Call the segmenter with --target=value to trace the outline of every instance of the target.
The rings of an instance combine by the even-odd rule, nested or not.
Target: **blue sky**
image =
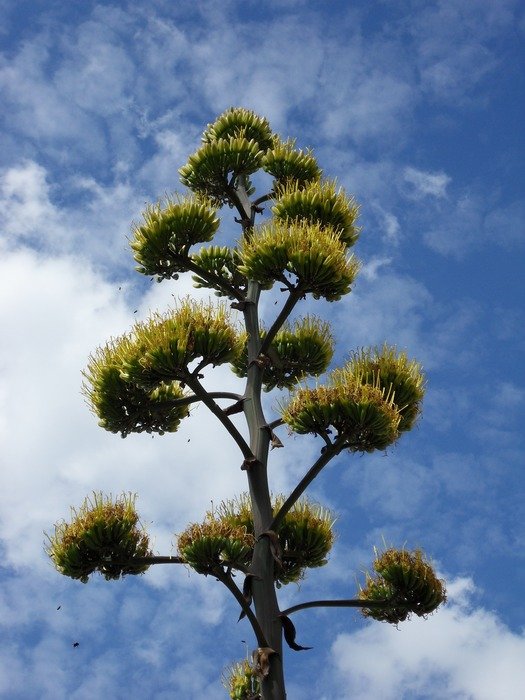
[[[84,585],[59,577],[44,556],[42,533],[93,490],[138,492],[138,507],[161,555],[172,552],[174,535],[216,502],[245,490],[236,449],[201,407],[171,437],[130,436],[124,441],[99,429],[80,395],[81,370],[94,347],[193,290],[189,279],[156,285],[136,274],[126,239],[145,204],[181,188],[176,171],[198,145],[201,130],[228,106],[244,106],[268,117],[275,131],[314,149],[321,167],[360,201],[363,231],[355,252],[364,264],[353,292],[338,304],[308,301],[301,312],[315,312],[332,321],[337,341],[335,364],[357,347],[390,341],[422,361],[429,379],[421,423],[386,454],[342,456],[321,475],[310,493],[338,513],[338,539],[328,566],[280,592],[284,606],[315,597],[350,597],[382,538],[399,546],[424,547],[448,583],[450,603],[427,621],[416,620],[394,629],[347,611],[300,611],[295,618],[299,642],[315,649],[286,655],[289,697],[294,700],[395,699],[518,699],[525,684],[525,580],[523,284],[525,198],[523,194],[524,12],[516,0],[402,0],[395,2],[231,1],[103,3],[1,1],[0,8],[2,127],[0,138],[0,425],[1,445],[0,696],[8,698],[221,698],[220,671],[253,645],[248,630],[220,585],[179,567],[154,567],[146,576]],[[285,449],[273,452],[270,471],[273,490],[288,492],[319,452],[315,439],[289,437],[281,430]],[[224,367],[209,377],[210,388],[232,387],[236,381]],[[225,237],[234,235],[230,219],[225,215]],[[269,415],[278,397],[270,395]]]

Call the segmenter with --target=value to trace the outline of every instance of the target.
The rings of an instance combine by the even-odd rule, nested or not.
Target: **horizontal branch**
[[[292,606],[285,610],[281,611],[281,615],[289,615],[303,609],[318,607],[336,607],[340,608],[344,607],[361,608],[383,608],[394,604],[392,600],[380,600],[368,601],[360,599],[343,599],[339,600],[315,600],[302,603]]]
[[[273,191],[261,196],[253,202],[253,207],[260,207],[260,205],[275,198],[275,194]]]
[[[145,565],[166,564],[182,564],[186,563],[181,557],[167,556],[153,556],[139,557],[134,557],[129,560],[116,560],[111,558],[104,562],[105,563],[113,565],[129,567],[135,566],[140,567]]]
[[[195,394],[171,401],[155,402],[161,405],[165,405],[169,407],[181,406],[200,401],[203,399]],[[231,399],[235,401],[239,401],[242,399],[242,395],[232,392],[218,392],[207,392],[209,397],[213,399]]]
[[[284,420],[282,418],[278,418],[268,423],[268,428],[271,430],[278,427],[282,426],[284,424]]]

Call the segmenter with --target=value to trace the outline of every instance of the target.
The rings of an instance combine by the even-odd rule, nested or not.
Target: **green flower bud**
[[[178,550],[182,558],[198,573],[207,575],[214,572],[219,567],[225,566],[242,569],[248,566],[251,560],[255,540],[252,534],[247,531],[244,526],[233,526],[214,517],[209,517],[201,524],[192,524],[182,533],[178,537]]]
[[[421,549],[412,552],[391,548],[381,553],[376,552],[374,566],[377,576],[367,575],[366,586],[359,591],[359,598],[363,600],[385,600],[385,607],[362,608],[363,615],[379,620],[396,624],[408,618],[413,613],[419,616],[424,616],[435,611],[437,607],[446,601],[445,583],[436,576],[432,567],[425,559]]]
[[[93,572],[98,571],[108,580],[115,579],[131,574],[135,575],[143,573],[148,569],[148,565],[133,565],[133,559],[152,556],[149,546],[149,538],[140,524],[135,508],[135,495],[125,494],[113,501],[111,496],[107,497],[95,492],[92,499],[87,498],[78,510],[72,509],[72,518],[70,524],[63,521],[55,524],[54,534],[47,536],[48,542],[46,550],[58,571],[64,575],[86,583]]]
[[[282,407],[281,414],[284,421],[294,431],[300,433],[327,434],[335,431],[337,440],[350,450],[356,452],[370,452],[378,449],[383,450],[397,439],[400,416],[398,411],[384,391],[376,386],[364,384],[350,377],[345,381],[334,381],[332,376],[332,382],[327,386],[320,386],[316,388],[302,388],[293,394],[290,403]]]
[[[364,383],[368,383],[379,386],[390,396],[397,407],[401,417],[398,431],[406,431],[412,428],[420,412],[420,407],[425,391],[425,383],[421,365],[414,360],[409,360],[406,354],[385,344],[382,348],[363,349],[353,354],[345,367],[334,372],[334,376],[342,381],[346,381],[346,377],[352,376],[358,378]]]
[[[295,276],[304,293],[312,293],[315,298],[323,297],[329,301],[333,301],[348,293],[359,269],[359,264],[353,256],[347,257],[345,243],[332,231],[315,224],[304,222],[289,224],[277,221],[264,225],[255,231],[253,235],[242,240],[240,254],[242,262],[238,270],[249,279],[259,282],[263,288],[270,288],[275,280],[283,280],[286,274]]]
[[[186,395],[177,382],[157,382],[150,386],[135,383],[125,376],[126,370],[129,365],[137,362],[138,348],[132,337],[127,335],[111,341],[92,355],[84,375],[83,392],[92,410],[99,419],[99,425],[110,432],[119,433],[125,437],[132,432],[155,432],[160,434],[176,431],[181,420],[189,414],[188,406],[176,404]]]
[[[287,222],[306,222],[317,225],[323,229],[329,229],[337,234],[339,238],[348,247],[354,245],[358,238],[360,229],[355,224],[360,209],[354,199],[347,196],[342,188],[336,189],[335,183],[330,181],[322,182],[314,181],[304,186],[297,184],[291,184],[278,194],[278,198],[272,209],[274,216],[278,221]]]
[[[159,203],[146,209],[143,215],[143,223],[133,226],[133,236],[130,245],[134,253],[134,258],[139,264],[138,271],[146,275],[156,275],[159,281],[163,279],[176,278],[178,273],[188,270],[186,264],[190,247],[196,243],[211,241],[220,223],[213,209],[204,202],[194,197],[174,200],[168,198],[164,206]]]
[[[267,119],[259,116],[254,112],[243,108],[230,108],[217,118],[213,124],[209,124],[202,137],[202,143],[207,144],[222,139],[237,138],[242,137],[248,140],[252,140],[257,143],[259,150],[264,151],[272,147],[275,138],[271,130],[269,123]]]
[[[192,262],[197,265],[203,270],[220,278],[238,290],[245,291],[247,284],[247,280],[238,270],[238,266],[240,262],[238,251],[234,248],[212,246],[207,248],[203,247],[197,253],[192,255]],[[193,276],[194,286],[199,288],[203,287],[217,290],[215,293],[218,296],[225,296],[226,292],[220,286],[197,274]]]
[[[326,370],[333,356],[333,338],[328,324],[313,316],[308,316],[295,322],[292,328],[287,322],[276,335],[268,355],[268,366],[264,368],[263,385],[265,390],[269,391],[276,387],[280,389],[287,388],[291,389],[301,380],[308,376],[318,376]],[[245,377],[247,373],[247,350],[246,346],[232,367],[235,373],[241,377]],[[260,338],[264,339],[266,333],[262,329]],[[275,363],[273,358],[278,358],[278,364]]]
[[[262,159],[262,168],[274,177],[274,188],[278,193],[287,187],[303,188],[309,183],[318,181],[321,176],[321,171],[314,157],[310,151],[305,152],[295,148],[295,141],[291,140],[284,142],[276,140],[275,144],[264,155]]]
[[[260,168],[263,152],[255,140],[233,136],[207,142],[190,157],[187,164],[179,169],[182,183],[194,192],[209,199],[213,204],[220,206],[226,203],[230,203],[231,185],[239,176],[253,173]]]

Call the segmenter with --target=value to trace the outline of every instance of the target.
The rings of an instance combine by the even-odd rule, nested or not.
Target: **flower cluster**
[[[437,578],[431,565],[425,559],[420,549],[413,552],[391,548],[381,553],[376,553],[374,564],[375,576],[367,575],[365,587],[359,591],[359,599],[366,601],[385,601],[387,605],[379,607],[361,608],[365,616],[395,624],[405,620],[413,613],[419,616],[424,616],[436,610],[438,606],[447,601],[444,581]]]
[[[135,497],[130,494],[124,494],[115,500],[95,492],[92,498],[87,498],[78,510],[72,509],[72,522],[61,521],[55,525],[54,533],[48,537],[47,552],[59,572],[74,579],[78,579],[84,583],[88,581],[89,576],[96,571],[102,574],[107,580],[116,579],[128,574],[141,574],[149,568],[147,564],[133,564],[134,559],[151,556],[148,536],[140,525],[139,519],[135,509]]]

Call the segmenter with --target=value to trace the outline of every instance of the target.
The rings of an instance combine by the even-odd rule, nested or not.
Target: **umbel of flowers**
[[[282,645],[301,651],[290,615],[306,607],[360,607],[367,618],[398,624],[413,614],[425,617],[447,599],[444,586],[421,551],[390,548],[375,557],[374,570],[352,600],[306,601],[283,611],[277,592],[281,586],[300,581],[310,570],[326,565],[334,540],[334,515],[304,494],[332,458],[387,449],[416,424],[426,386],[421,366],[404,352],[388,344],[351,351],[344,366],[333,367],[334,339],[329,323],[311,312],[301,316],[295,310],[307,299],[335,303],[351,292],[361,265],[352,251],[360,235],[358,204],[334,180],[325,178],[312,152],[273,132],[268,120],[247,109],[231,108],[206,127],[201,144],[179,171],[186,193],[170,195],[146,207],[141,220],[133,224],[130,244],[137,271],[166,284],[189,274],[196,287],[210,290],[209,303],[182,298],[164,313],[154,313],[93,352],[84,371],[83,392],[102,429],[125,436],[135,433],[175,434],[195,403],[201,403],[215,416],[240,450],[240,495],[218,505],[176,536],[177,556],[154,555],[135,508],[135,498],[126,494],[115,499],[96,493],[48,536],[47,550],[59,573],[84,582],[97,572],[109,580],[143,573],[154,564],[182,564],[227,586],[256,637],[253,658],[231,665],[224,682],[232,699],[281,700],[285,695]],[[311,434],[319,438],[319,454],[289,494],[272,496],[268,471],[271,449],[284,446],[278,433],[281,426],[298,435]],[[208,389],[208,379],[218,365],[227,365],[244,384],[242,391]],[[221,208],[232,208],[240,229],[236,241],[221,236]],[[261,317],[260,299],[272,288],[274,301],[266,318]],[[268,407],[262,402],[262,391],[285,392]],[[244,428],[232,415],[244,414]],[[257,194],[254,182],[268,184]],[[212,447],[209,468],[218,454]]]

